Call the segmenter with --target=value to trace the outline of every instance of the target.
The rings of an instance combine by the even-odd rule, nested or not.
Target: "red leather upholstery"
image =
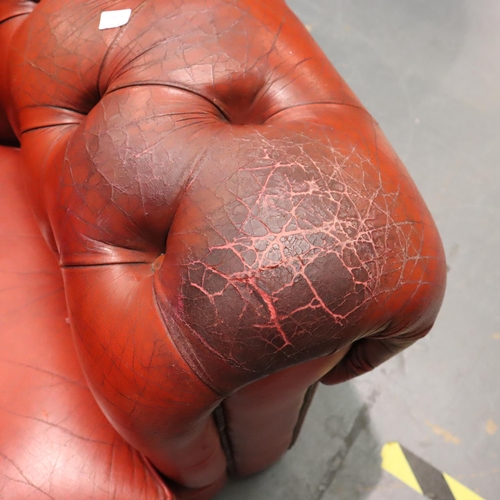
[[[150,460],[164,476],[185,487],[213,492],[224,483],[227,468],[237,475],[250,474],[273,463],[293,442],[315,382],[338,383],[370,370],[426,334],[435,320],[444,293],[445,269],[443,252],[437,230],[414,184],[376,124],[282,0],[96,0],[5,2],[0,41],[8,50],[2,63],[6,68],[2,106],[21,145],[23,166],[30,201],[45,238],[59,258],[75,347],[92,394],[117,433]],[[131,20],[121,28],[98,30],[101,11],[132,8]],[[2,130],[6,141],[13,138],[5,118]]]
[[[11,500],[56,498],[107,500],[118,498],[125,500],[173,499],[161,480],[143,458],[112,429],[93,399],[78,363],[66,317],[63,286],[56,260],[41,237],[23,192],[19,152],[11,148],[0,147],[0,334],[2,350],[0,357],[0,497]]]

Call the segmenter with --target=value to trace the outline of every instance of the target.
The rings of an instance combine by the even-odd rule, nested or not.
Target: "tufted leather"
[[[20,140],[24,174],[30,202],[45,239],[58,257],[76,350],[88,384],[98,404],[117,432],[169,479],[201,496],[223,485],[227,469],[238,475],[252,474],[276,461],[295,438],[317,380],[335,384],[369,371],[426,334],[432,326],[443,298],[445,277],[444,256],[437,230],[412,180],[377,125],[282,0],[89,0],[25,2],[10,0],[1,5],[0,43],[9,49],[2,62],[1,132],[5,141]],[[98,30],[101,11],[132,8],[131,20],[121,28]]]
[[[56,260],[45,244],[36,225],[23,192],[19,151],[0,146],[0,317],[2,353],[0,357],[0,497],[8,500],[62,498],[105,500],[115,498],[135,500],[174,500],[163,483],[147,462],[111,428],[91,395],[76,358],[66,317],[63,286]]]

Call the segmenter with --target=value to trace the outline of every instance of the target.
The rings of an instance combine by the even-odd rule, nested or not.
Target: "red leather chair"
[[[442,247],[435,225],[413,182],[375,123],[282,0],[117,0],[31,1],[7,0],[0,5],[1,89],[0,132],[5,143],[20,142],[22,160],[13,149],[2,149],[2,242],[2,339],[7,347],[2,367],[2,437],[0,451],[7,468],[1,486],[13,498],[23,498],[25,491],[60,499],[76,489],[82,498],[210,498],[223,486],[227,474],[250,475],[275,462],[295,440],[317,382],[338,383],[367,372],[425,335],[433,325],[444,294],[445,266]],[[131,14],[121,27],[99,29],[101,12],[131,8]],[[29,204],[56,262],[42,243],[26,210]],[[28,200],[21,193],[19,175],[22,169]]]

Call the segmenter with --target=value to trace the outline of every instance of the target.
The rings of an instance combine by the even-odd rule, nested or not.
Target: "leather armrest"
[[[282,0],[185,0],[75,1],[43,0],[11,30],[6,58],[8,98],[2,103],[21,146],[24,174],[30,202],[40,227],[62,270],[69,320],[78,357],[95,400],[118,433],[145,456],[169,479],[194,490],[223,484],[228,466],[235,474],[250,474],[274,462],[293,442],[315,382],[339,383],[371,370],[428,333],[440,308],[445,288],[445,259],[437,229],[414,183],[376,123]],[[130,7],[132,17],[121,27],[99,30],[101,12]]]

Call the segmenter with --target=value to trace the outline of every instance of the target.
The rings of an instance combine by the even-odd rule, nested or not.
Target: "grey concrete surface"
[[[430,336],[374,372],[344,386],[320,388],[298,443],[278,465],[254,478],[230,484],[217,500],[416,500],[422,497],[379,468],[382,444],[396,440],[427,461],[456,478],[487,500],[500,500],[500,267],[497,260],[500,247],[500,6],[499,0],[288,0],[291,6],[371,113],[375,116],[417,183],[434,216],[443,237],[449,265],[447,294],[442,312]]]

